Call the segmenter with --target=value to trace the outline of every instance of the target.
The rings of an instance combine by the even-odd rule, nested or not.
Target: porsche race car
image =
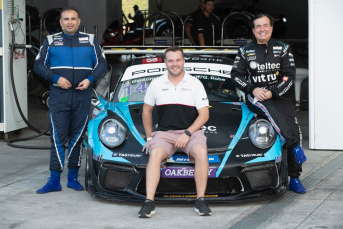
[[[258,200],[284,194],[288,183],[286,152],[279,136],[268,120],[253,113],[248,109],[244,101],[244,94],[234,88],[230,77],[233,60],[225,57],[212,57],[186,56],[185,71],[202,82],[208,95],[210,116],[209,120],[202,128],[207,138],[209,169],[206,196],[207,201],[220,203],[228,201],[235,202]],[[151,81],[160,76],[167,71],[163,57],[144,57],[130,60],[120,77],[116,85],[111,85],[111,76],[110,72],[98,80],[92,100],[91,119],[84,139],[87,152],[85,186],[89,193],[97,198],[131,202],[143,202],[146,197],[146,180],[145,176],[149,155],[142,152],[146,139],[142,118],[142,112],[145,93]],[[182,203],[190,203],[196,200],[196,188],[194,178],[194,166],[183,152],[177,152],[161,166],[161,175],[155,197],[155,202]],[[157,122],[157,114],[154,108],[153,115],[154,129]]]

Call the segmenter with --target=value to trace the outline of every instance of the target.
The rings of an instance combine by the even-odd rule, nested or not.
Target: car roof
[[[224,64],[233,65],[234,61],[233,59],[225,57],[217,56],[212,56],[208,55],[204,56],[186,55],[185,54],[185,59],[186,63],[207,63],[220,64]],[[158,55],[154,56],[146,56],[137,58],[133,58],[133,59],[129,61],[127,67],[129,66],[136,65],[144,64],[145,63],[144,61],[149,59],[158,58],[159,60],[158,62],[164,62],[164,56]],[[156,63],[157,62],[152,62],[152,63]]]
[[[185,70],[191,74],[196,74],[215,75],[224,77],[228,78],[231,74],[231,70],[234,62],[232,59],[224,57],[208,56],[193,56],[185,55]],[[160,75],[166,73],[167,69],[164,63],[164,58],[161,56],[156,56],[152,57],[147,57],[135,58],[129,61],[129,62],[119,79],[119,82],[130,80],[142,77],[146,77]]]

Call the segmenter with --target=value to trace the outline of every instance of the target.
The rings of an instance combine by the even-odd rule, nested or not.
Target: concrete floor
[[[49,175],[49,150],[28,150],[9,147],[4,141],[0,139],[0,229],[5,228],[38,228],[130,228],[230,228],[261,209],[271,201],[263,201],[241,204],[225,204],[211,205],[213,215],[209,217],[200,217],[194,212],[193,205],[177,205],[157,204],[156,213],[152,219],[138,219],[137,214],[142,205],[100,200],[92,197],[85,191],[78,192],[66,187],[67,178],[64,172],[61,177],[62,191],[41,195],[35,194],[36,190],[44,185]],[[269,219],[258,227],[263,228],[343,228],[343,166],[311,188],[305,195],[298,194],[295,200],[285,207],[281,206],[274,211]],[[302,180],[336,158],[343,153],[342,151],[322,151],[308,150],[308,118],[307,103],[302,103],[303,110],[298,112],[298,118],[304,134],[303,143],[308,160],[303,166]],[[37,128],[43,129],[47,128],[47,110],[40,110],[34,97],[29,97],[29,120],[33,122]],[[44,137],[19,144],[49,146],[49,137]],[[120,67],[126,65],[122,59],[116,66],[114,76],[119,75]],[[84,178],[84,154],[79,179],[83,184]],[[24,129],[22,137],[29,136],[35,134],[30,130]],[[14,138],[10,133],[10,138]]]

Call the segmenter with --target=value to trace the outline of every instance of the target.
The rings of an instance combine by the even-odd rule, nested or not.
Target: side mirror
[[[96,89],[92,89],[91,104],[94,106],[98,106],[98,105],[100,102],[97,96],[97,94],[95,90]]]

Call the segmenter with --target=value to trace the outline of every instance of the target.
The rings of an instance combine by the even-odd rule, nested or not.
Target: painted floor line
[[[231,229],[241,229],[248,228],[250,229],[257,228],[265,222],[274,216],[277,212],[281,210],[293,202],[297,198],[304,194],[300,194],[290,191],[288,191],[285,195],[280,198],[271,201],[261,207],[231,227]],[[343,153],[310,175],[302,181],[303,186],[308,190],[309,190],[320,182],[338,169],[343,166]]]

